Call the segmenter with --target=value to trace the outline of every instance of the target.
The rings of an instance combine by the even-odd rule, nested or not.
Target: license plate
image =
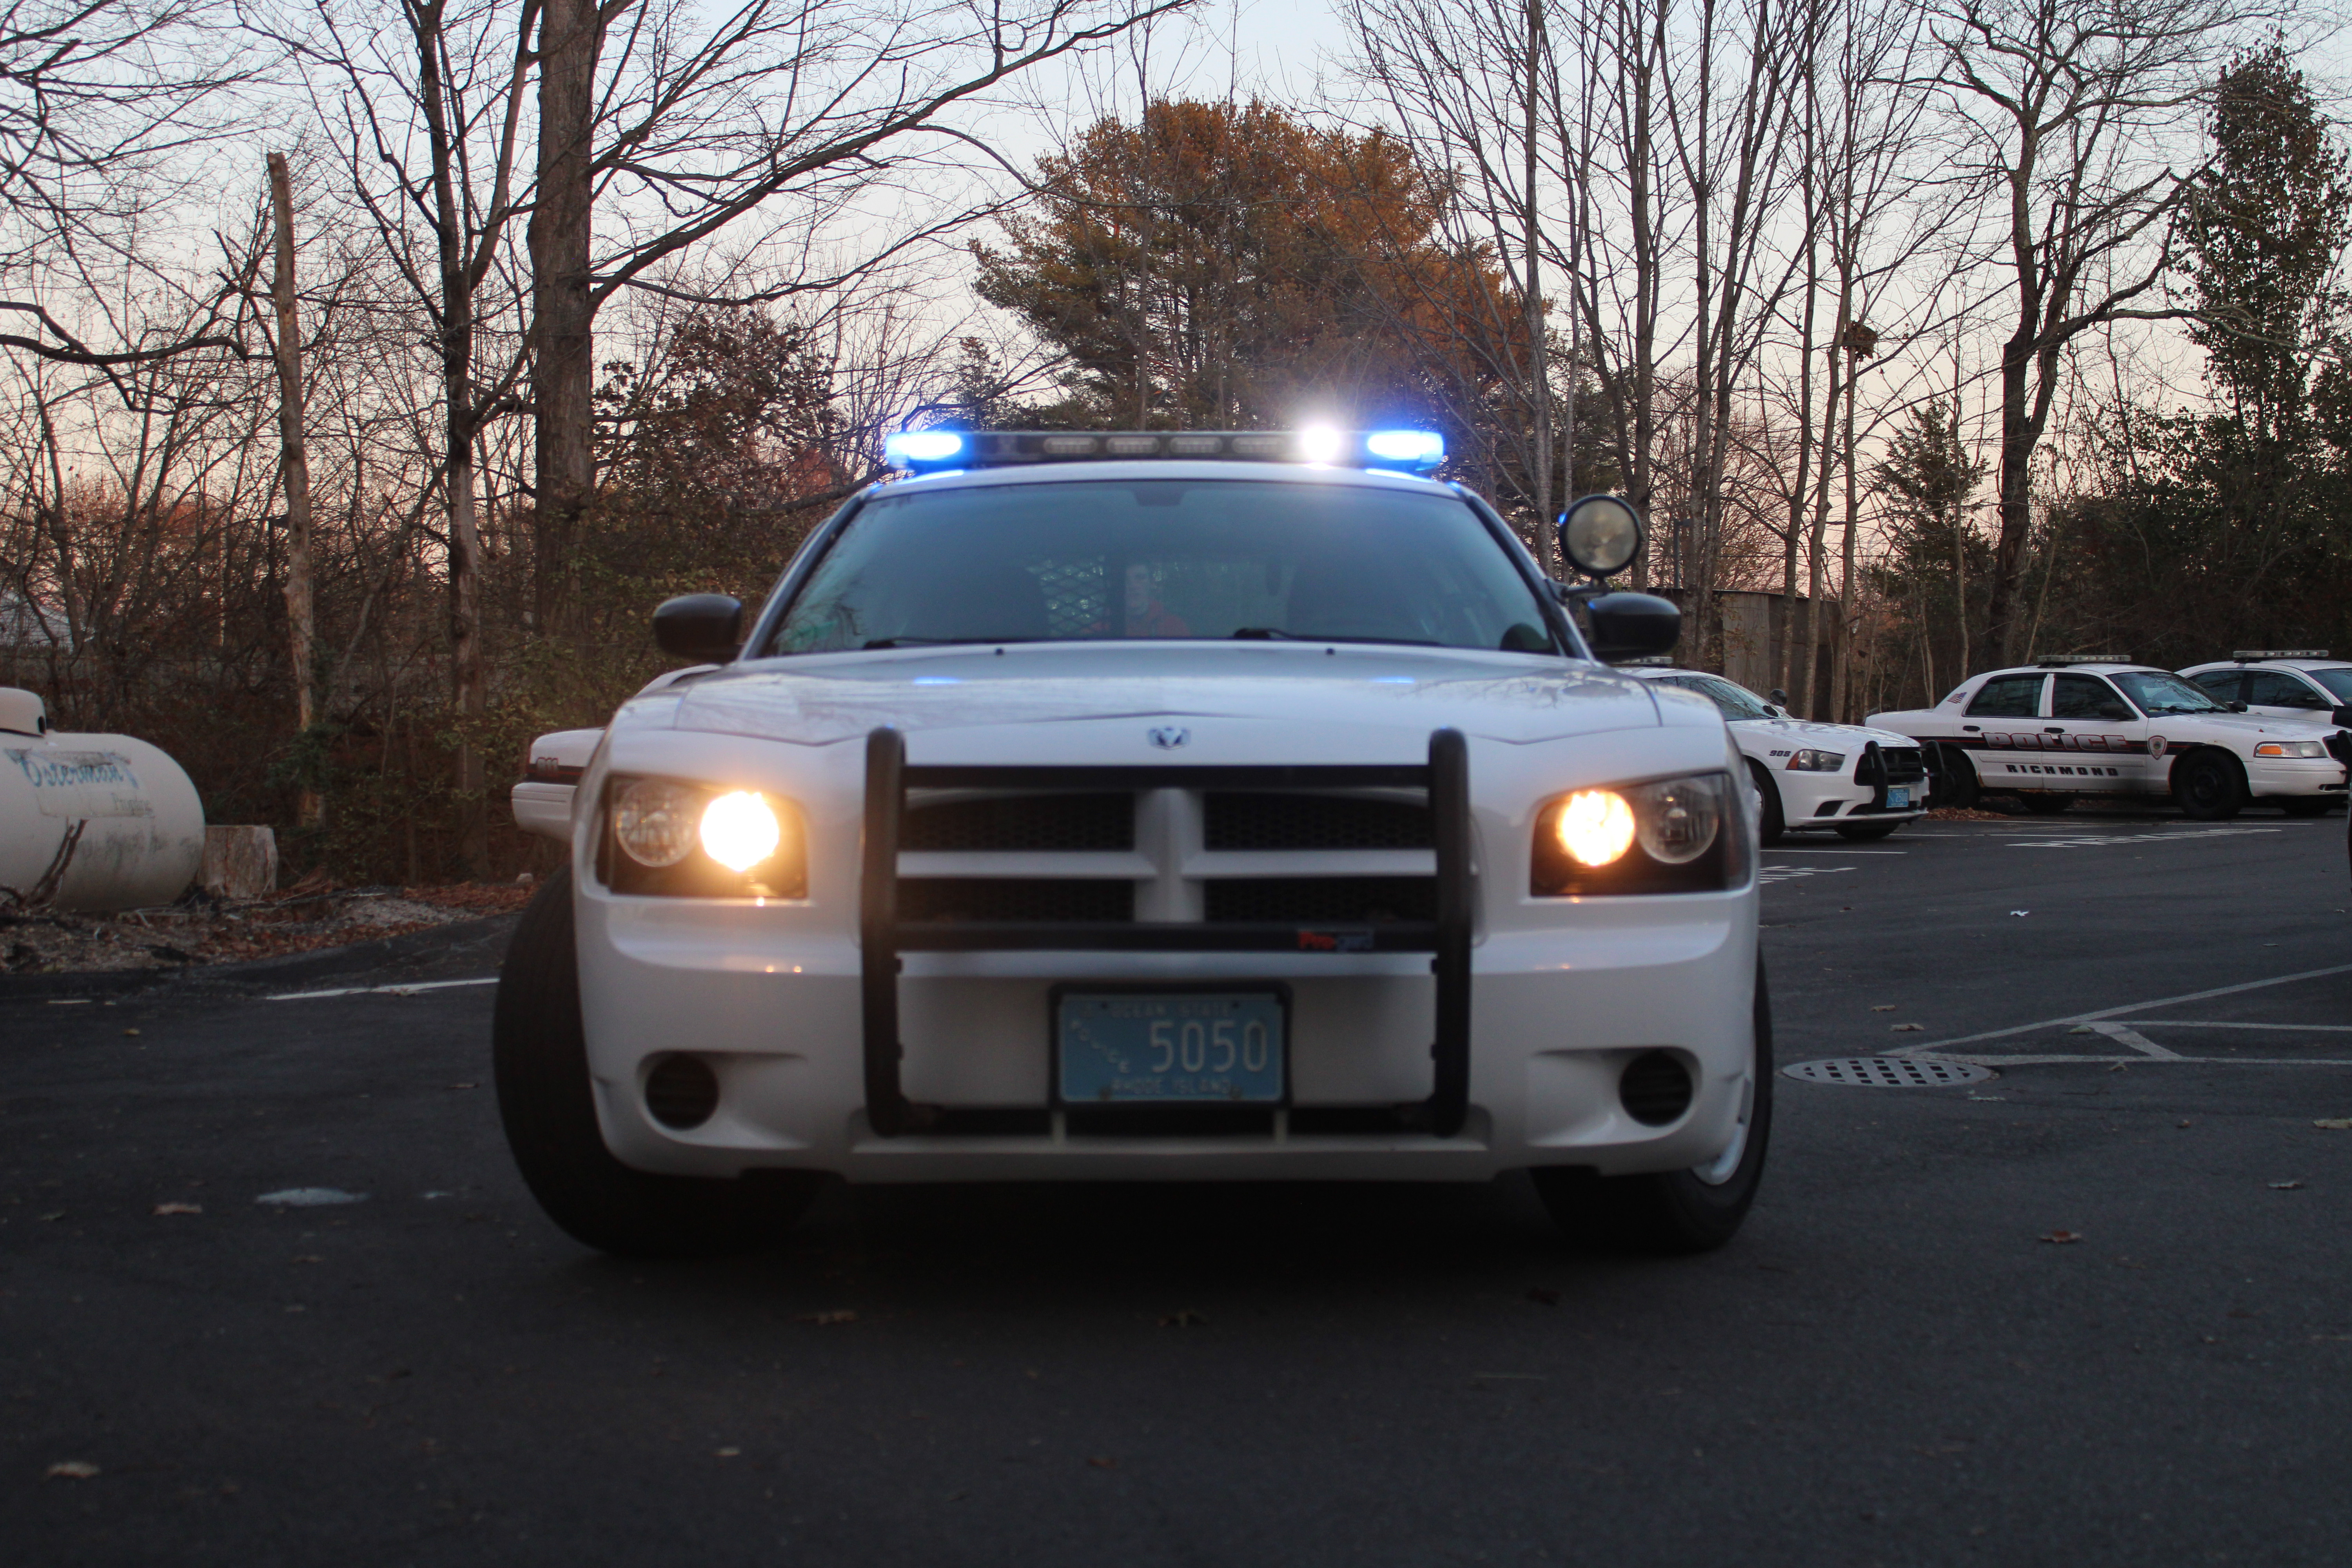
[[[1055,999],[1057,1098],[1066,1104],[1182,1103],[1277,1105],[1286,1099],[1286,1000],[1281,993],[1263,990],[1227,992],[1062,992]]]
[[[1911,804],[1911,795],[1909,788],[1906,787],[1889,787],[1886,791],[1886,805],[1889,809],[1907,809]]]

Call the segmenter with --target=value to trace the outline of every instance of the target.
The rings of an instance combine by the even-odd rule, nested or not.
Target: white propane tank
[[[0,885],[27,899],[48,880],[54,888],[44,902],[58,910],[94,912],[169,904],[188,888],[200,868],[205,836],[201,800],[187,775],[167,754],[148,742],[121,735],[48,731],[43,700],[31,692],[0,687]]]

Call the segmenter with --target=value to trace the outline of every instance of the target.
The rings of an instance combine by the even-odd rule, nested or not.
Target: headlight
[[[2253,754],[2258,757],[2275,758],[2315,758],[2327,754],[2325,742],[2314,741],[2261,742],[2253,748]]]
[[[666,780],[615,776],[607,783],[606,831],[598,846],[598,876],[614,893],[732,898],[803,898],[806,892],[805,843],[798,811],[791,803],[751,791]]]
[[[1785,766],[1790,771],[1835,773],[1843,770],[1845,759],[1843,754],[1822,751],[1807,749],[1795,752]]]
[[[1751,873],[1748,823],[1729,773],[1712,773],[1605,789],[1582,789],[1549,802],[1538,814],[1529,886],[1532,896],[1550,897],[1717,890],[1744,885]]]

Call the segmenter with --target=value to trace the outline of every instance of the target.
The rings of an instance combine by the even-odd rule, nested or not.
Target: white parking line
[[[474,986],[497,984],[497,976],[457,980],[341,988],[273,994],[264,999],[274,1002],[327,998],[357,994],[379,994],[405,995],[447,988]]]
[[[2093,1031],[2130,1047],[2150,1058],[2159,1059],[2182,1059],[2179,1054],[2156,1044],[2128,1026],[2114,1022],[2097,1022],[2086,1026]]]
[[[2124,1023],[2176,1029],[2237,1029],[2280,1032],[2314,1033],[2352,1033],[2352,1025],[2286,1024],[2221,1021],[2156,1020],[2118,1020]]]
[[[1972,1034],[1897,1049],[1885,1054],[1900,1057],[1922,1056],[1942,1052],[1950,1047],[2026,1034],[2052,1027],[2094,1022],[2168,1006],[2308,980],[2352,973],[2351,963],[2224,986],[2158,999],[2137,1001],[2119,1005]]]
[[[2282,832],[2282,827],[2249,826],[2121,835],[2080,835],[2042,839],[2021,839],[2008,844],[2009,847],[2061,848],[2090,847],[2116,844],[2183,841]]]
[[[1768,855],[1803,854],[1883,856],[1902,856],[1908,852],[1901,850],[1873,850],[1839,847],[1804,847],[1781,846],[1765,851]]]
[[[2168,1056],[2155,1058],[2063,1054],[1937,1053],[1924,1059],[1999,1068],[2021,1065],[2063,1065],[2066,1064],[2151,1066],[2156,1065],[2327,1067],[2352,1067],[2352,1058],[2263,1058]]]
[[[1768,886],[1778,882],[1817,875],[1848,872],[1857,869],[1852,867],[1824,868],[1807,866],[1765,866],[1759,871],[1758,879],[1759,884]]]

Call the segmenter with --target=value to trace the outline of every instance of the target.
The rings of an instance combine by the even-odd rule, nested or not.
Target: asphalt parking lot
[[[2314,1125],[2352,1116],[2352,927],[2341,817],[2200,825],[2153,813],[1919,825],[1880,845],[1805,840],[1766,854],[1765,932],[1783,1062],[1904,1052],[1992,1067],[1997,1077],[1945,1089],[1879,1089],[1781,1080],[1772,1169],[1747,1231],[1723,1253],[1668,1263],[1579,1256],[1559,1247],[1522,1181],[1477,1189],[1118,1187],[835,1191],[782,1255],[658,1268],[590,1256],[544,1223],[507,1163],[487,1082],[488,986],[353,992],[288,1001],[194,987],[87,1001],[0,996],[0,1551],[6,1563],[2340,1563],[2352,1544],[2352,1131]],[[305,987],[468,980],[484,973],[479,953]],[[364,1198],[301,1207],[282,1194],[309,1187]]]

